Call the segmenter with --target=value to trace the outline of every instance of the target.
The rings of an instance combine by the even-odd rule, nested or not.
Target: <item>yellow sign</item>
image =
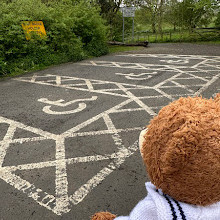
[[[22,23],[22,27],[25,33],[27,41],[28,40],[32,39],[31,38],[31,32],[34,32],[38,34],[42,38],[46,36],[46,33],[44,25],[42,21],[23,21]]]

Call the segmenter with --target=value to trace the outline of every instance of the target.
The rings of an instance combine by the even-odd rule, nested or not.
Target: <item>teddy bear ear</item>
[[[220,104],[220,93],[219,93],[215,96],[214,101]]]
[[[147,127],[146,129],[142,130],[139,136],[139,149],[142,156],[143,157],[142,149],[145,142],[145,138],[144,137],[147,131]]]
[[[186,161],[186,157],[188,156],[185,152],[181,151],[177,146],[173,147],[169,147],[166,152],[165,152],[161,158],[161,170],[163,174],[168,175],[172,174],[175,172],[179,171],[184,165]]]
[[[161,168],[163,173],[166,174],[171,174],[180,170],[188,163],[190,158],[193,158],[195,154],[196,155],[200,148],[200,138],[196,131],[196,124],[195,122],[193,123],[187,123],[180,129],[172,135],[172,137],[167,144],[169,146],[161,157]]]

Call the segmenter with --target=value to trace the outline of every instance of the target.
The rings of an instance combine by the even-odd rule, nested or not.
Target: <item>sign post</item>
[[[124,42],[124,16],[123,18],[123,44]]]
[[[132,42],[134,39],[134,21],[135,11],[135,7],[125,7],[122,9],[123,15],[123,44],[124,42],[124,18],[127,17],[131,17],[133,18],[132,27]]]

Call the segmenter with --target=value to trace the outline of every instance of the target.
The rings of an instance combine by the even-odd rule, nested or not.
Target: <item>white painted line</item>
[[[133,112],[140,111],[144,111],[144,109],[142,108],[133,108],[131,109],[122,109],[114,111],[117,113],[124,112]]]
[[[112,62],[112,64],[116,67],[120,67],[120,65],[116,62]]]
[[[108,110],[106,110],[106,111],[99,114],[87,120],[68,130],[61,135],[64,137],[69,137],[74,133],[83,128],[96,121],[101,118],[106,114],[113,113],[115,109],[116,110],[124,106],[125,105],[126,105],[133,101],[134,100],[127,99],[129,100],[124,101],[121,103],[113,107]]]
[[[184,60],[181,59],[177,60],[161,60],[159,61],[164,62],[170,64],[185,64],[189,63],[189,60],[188,59]]]
[[[48,114],[53,115],[64,115],[77,113],[83,111],[85,108],[86,110],[87,105],[84,103],[79,103],[77,108],[73,110],[65,111],[55,111],[51,110],[51,106],[45,106],[42,111]]]
[[[32,79],[31,77],[31,82],[35,82],[36,78],[36,75],[33,75]]]
[[[171,54],[123,54],[121,55],[116,55],[116,56],[135,57],[147,57],[164,58],[179,58],[196,59],[206,59],[219,58],[220,56],[211,56],[195,55],[179,55],[175,54],[177,55]]]
[[[0,167],[2,167],[4,160],[4,159],[6,155],[7,149],[9,148],[10,142],[12,139],[14,135],[16,128],[17,127],[13,124],[11,125],[10,125],[4,138],[3,139],[2,143],[1,141],[0,150]]]
[[[157,114],[153,111],[139,99],[135,96],[129,91],[127,91],[129,90],[125,88],[122,84],[116,83],[117,86],[128,95],[128,97],[134,101],[147,112],[152,116],[156,115]]]
[[[195,79],[199,79],[203,81],[208,82],[208,80],[202,77],[193,75],[194,74],[188,73],[187,72],[188,75],[194,77]]]
[[[96,66],[98,64],[94,63],[96,62],[90,61],[92,65]]]
[[[212,84],[219,79],[220,75],[220,74],[219,74],[215,76],[209,81],[201,88],[194,94],[194,96],[198,96],[199,95],[203,92]]]
[[[110,131],[114,131],[114,134],[112,136],[113,139],[115,144],[119,150],[126,150],[126,148],[124,146],[121,138],[117,131],[117,130],[108,114],[105,114],[103,117],[104,120],[107,127]]]
[[[64,145],[65,139],[63,138],[59,138],[56,142],[56,177],[55,181],[56,187],[56,206],[55,208],[56,212],[62,214],[62,213],[66,213],[70,211],[69,205],[68,188],[67,174],[65,156],[65,143]]]
[[[157,64],[156,65],[154,64],[136,63],[117,62],[113,62],[107,61],[109,62],[103,61],[96,61],[96,66],[104,67],[119,68],[132,69],[136,69],[141,70],[139,69],[148,70],[166,70],[164,69],[172,71],[174,66],[166,64],[165,65]],[[91,63],[83,63],[80,65],[91,65]],[[178,68],[185,68],[185,66],[178,66]],[[157,68],[154,67],[156,66]]]
[[[93,101],[97,100],[98,97],[96,96],[92,96],[91,98],[77,99],[64,103],[63,104],[64,100],[62,99],[55,101],[50,101],[46,98],[37,99],[39,100],[37,101],[44,103],[52,105],[61,106],[59,107],[64,107],[68,106],[77,102]]]
[[[89,156],[70,158],[63,160],[64,159],[58,160],[49,161],[36,163],[23,164],[15,166],[5,166],[2,168],[0,169],[6,172],[14,172],[18,170],[23,170],[40,169],[42,168],[55,167],[59,161],[61,164],[64,160],[66,163],[66,164],[71,165],[69,164],[85,163],[97,161],[110,160],[123,157],[125,156],[120,152],[115,153],[100,155],[93,155]],[[142,128],[139,130],[143,130],[143,126]]]
[[[172,81],[173,80],[182,74],[182,72],[180,72],[171,77],[159,83],[152,87],[155,89],[159,89],[160,87],[168,82]]]
[[[70,195],[70,201],[75,205],[82,201],[88,194],[90,191],[98,185],[108,176],[125,161],[126,157],[128,157],[132,155],[137,149],[137,140],[133,145],[128,148],[126,152],[121,153],[124,154],[124,157],[117,158],[106,167],[104,168],[99,172],[85,184],[78,189],[71,197]]]
[[[195,68],[202,64],[206,63],[208,60],[209,59],[206,59],[192,66],[192,68]]]
[[[34,185],[29,183],[28,181],[24,180],[18,176],[9,172],[0,169],[0,178],[4,180],[4,181],[12,186],[16,189],[23,192],[24,193],[29,197],[36,201],[38,204],[54,212],[58,215],[60,215],[63,213],[57,213],[57,212],[53,210],[53,208],[55,205],[55,197],[44,192],[40,189],[35,187]]]
[[[121,75],[125,77],[126,79],[135,80],[144,80],[148,79],[152,77],[152,75],[159,73],[157,72],[153,71],[155,72],[149,73],[114,73],[117,75]],[[145,76],[146,77],[141,77],[141,76]]]
[[[174,82],[175,78],[174,80],[170,81],[179,87],[184,89],[193,94],[194,92],[194,91],[186,87],[186,86],[179,83],[175,81]]]
[[[200,87],[204,85],[205,84],[194,84],[190,85],[184,85],[187,87]],[[174,86],[162,86],[159,88],[177,88],[180,86],[176,85],[172,85]],[[181,78],[175,78],[179,80]],[[185,79],[187,78],[182,78]]]
[[[114,93],[106,92],[98,90],[92,90],[74,87],[70,87],[66,85],[56,85],[43,82],[34,82],[37,84],[44,85],[48,85],[54,87],[58,87],[72,90],[87,91],[93,92],[94,93],[98,93],[110,95],[115,96],[126,97],[128,96],[120,94]],[[24,80],[20,78],[19,77],[19,81],[27,82],[31,82],[28,80]]]
[[[159,88],[155,88],[155,90],[161,94],[162,94],[162,97],[165,97],[172,101],[175,99],[170,95],[166,93],[160,89]]]
[[[90,80],[85,80],[87,86],[90,91],[93,91],[94,89],[92,84]]]
[[[39,204],[59,215],[69,212],[72,204],[76,205],[84,199],[91,191],[124,162],[126,158],[130,156],[138,149],[137,142],[127,148],[123,144],[122,140],[119,134],[125,132],[142,130],[141,127],[122,129],[117,129],[112,120],[112,113],[138,111],[146,111],[152,116],[156,115],[153,110],[161,109],[163,106],[148,107],[142,100],[154,99],[166,97],[168,101],[183,96],[193,95],[195,93],[189,87],[194,85],[183,85],[175,80],[186,79],[199,79],[203,80],[205,85],[198,85],[203,87],[195,94],[200,94],[213,83],[219,79],[219,72],[213,71],[210,67],[217,67],[207,62],[220,59],[206,56],[180,55],[172,55],[163,54],[159,55],[139,55],[142,56],[155,58],[166,59],[172,63],[180,60],[195,59],[200,59],[203,61],[193,67],[187,66],[161,65],[138,63],[131,63],[100,61],[92,61],[89,65],[133,69],[146,69],[152,71],[156,71],[146,75],[150,76],[154,73],[162,73],[170,71],[175,74],[168,79],[153,86],[145,86],[130,84],[107,81],[55,75],[49,74],[45,76],[22,77],[15,80],[44,85],[53,86],[61,88],[120,97],[124,97],[122,102],[100,113],[68,130],[59,135],[54,134],[1,117],[0,118],[0,123],[8,123],[9,127],[4,138],[0,143],[0,160],[3,164],[7,149],[11,143],[21,143],[39,141],[50,139],[56,143],[56,156],[54,160],[36,163],[23,164],[15,166],[10,166],[0,167],[0,177],[5,181],[17,189],[23,192],[33,199]],[[118,152],[110,154],[85,156],[65,159],[65,139],[68,138],[94,136],[96,135],[111,135],[115,144],[118,148]],[[70,164],[87,163],[95,161],[107,161],[110,160],[108,165],[100,171],[84,184],[80,187],[69,197],[68,192],[67,165]],[[56,195],[51,195],[35,187],[34,185],[14,174],[17,170],[27,170],[45,168],[48,167],[55,167],[56,171],[55,182],[55,189]],[[95,131],[90,130],[85,132],[80,130],[95,122],[103,117],[107,129]],[[38,135],[37,137],[21,138],[13,139],[16,128],[20,128]],[[151,89],[160,94],[156,96],[148,96],[136,97],[132,92],[133,89],[144,90]],[[170,95],[160,89],[165,88],[173,88],[185,88],[190,93],[182,94]],[[64,103],[64,100],[51,101],[47,100],[39,100],[44,103],[61,107],[67,106],[76,102],[76,100]],[[144,78],[144,73],[135,73],[125,74],[121,73],[122,75],[133,78]],[[206,65],[210,70],[201,70],[201,75],[195,76],[193,75],[201,65]],[[126,105],[132,102],[136,102],[140,107],[126,109]],[[206,78],[207,71],[217,75],[212,77],[209,82]],[[102,89],[95,90],[95,85],[101,85]],[[165,86],[166,81],[174,84],[170,86]],[[187,73],[188,77],[184,78],[179,75]],[[124,92],[125,94],[112,93],[117,91]],[[77,86],[82,86],[82,88],[77,88]]]
[[[56,83],[57,85],[61,85],[61,77],[60,76],[56,76]]]
[[[37,100],[40,102],[42,102],[48,104],[52,104],[49,106],[45,106],[42,111],[48,114],[55,115],[60,115],[73,114],[84,110],[88,106],[83,102],[78,104],[78,107],[76,109],[67,111],[55,111],[51,110],[52,105],[58,106],[60,107],[64,107],[68,106],[77,102],[86,101],[92,101],[97,100],[97,96],[92,96],[92,98],[78,99],[64,103],[61,103],[65,101],[61,99],[56,101],[50,101],[46,98],[42,98]]]
[[[32,142],[46,140],[51,139],[48,137],[49,138],[45,137],[30,137],[28,138],[22,138],[14,139],[10,141],[10,144],[15,143],[24,144],[22,143],[28,142]],[[5,143],[1,141],[0,140],[0,145]]]
[[[113,130],[101,130],[97,131],[91,131],[85,132],[73,133],[69,136],[67,137],[77,137],[80,136],[78,137],[82,136],[80,137],[87,136],[92,136],[101,135],[110,134],[114,134],[115,131]],[[117,128],[117,133],[126,132],[134,131],[136,130],[140,130],[143,128],[141,127],[134,127],[134,128],[118,129]],[[120,112],[122,111],[123,113],[123,109],[121,110],[115,110],[114,113]],[[140,110],[144,111],[143,109]]]
[[[14,121],[1,116],[0,117],[0,123],[7,123],[19,128],[23,129],[27,131],[29,131],[36,134],[43,136],[43,137],[51,139],[56,140],[59,136],[46,131],[44,131],[40,129],[29,126],[27,126],[19,122]]]

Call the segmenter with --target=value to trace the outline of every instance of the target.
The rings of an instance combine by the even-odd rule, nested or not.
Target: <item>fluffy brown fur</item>
[[[220,93],[218,93],[215,98],[216,103],[217,102],[220,102]]]
[[[92,220],[112,220],[116,218],[116,215],[112,214],[108,212],[98,212],[100,213],[96,213],[92,216]]]
[[[192,98],[181,98],[165,107],[158,114],[151,122],[145,135],[145,141],[142,150],[143,158],[147,168],[147,171],[152,182],[156,187],[162,189],[163,192],[180,201],[197,205],[208,205],[220,201],[220,94],[218,94],[215,100],[211,99],[207,100],[200,97]]]

